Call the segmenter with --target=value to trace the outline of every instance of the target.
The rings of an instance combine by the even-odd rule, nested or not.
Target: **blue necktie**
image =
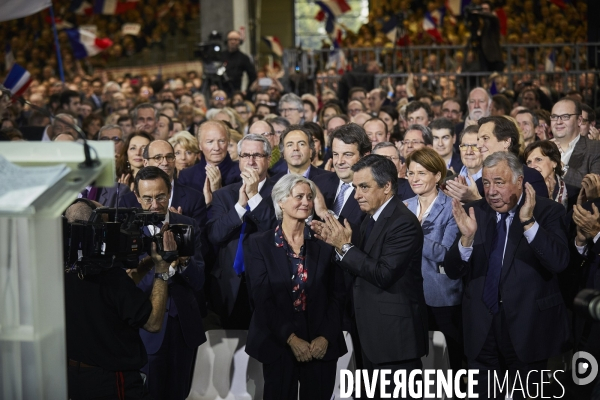
[[[492,243],[487,274],[485,280],[483,294],[482,298],[484,303],[488,308],[492,314],[497,314],[499,310],[499,285],[503,261],[507,230],[506,227],[506,220],[509,214],[507,213],[501,213],[501,220],[497,222],[495,234]]]
[[[343,207],[344,201],[344,196],[345,192],[349,189],[350,185],[347,183],[342,183],[339,193],[336,199],[335,200],[333,207],[333,212],[339,217],[341,211]]]
[[[247,222],[247,218],[245,214],[244,218],[244,222],[242,224],[240,236],[238,244],[234,261],[233,267],[238,276],[239,276],[245,271],[244,260],[243,248],[243,244]],[[250,207],[247,204],[245,208],[248,213],[250,211]]]

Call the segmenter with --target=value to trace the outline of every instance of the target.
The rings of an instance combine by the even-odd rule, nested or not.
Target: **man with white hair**
[[[490,115],[492,99],[488,92],[483,87],[475,87],[469,94],[467,104],[469,113],[465,121],[456,125],[455,132],[461,133],[466,126],[476,125],[480,118],[491,116]]]
[[[291,125],[303,124],[303,114],[304,110],[303,106],[302,99],[296,95],[292,93],[288,93],[281,98],[279,102],[279,111],[281,115],[289,121]]]

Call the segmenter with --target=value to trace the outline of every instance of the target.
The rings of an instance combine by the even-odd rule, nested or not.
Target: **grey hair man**
[[[285,118],[293,125],[301,124],[303,121],[303,114],[304,110],[302,100],[300,97],[292,93],[289,93],[283,96],[282,96],[279,102],[279,111],[281,115]]]

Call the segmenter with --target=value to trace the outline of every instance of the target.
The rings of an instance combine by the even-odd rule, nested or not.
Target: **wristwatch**
[[[347,252],[354,246],[352,243],[345,243],[347,244],[342,245],[341,250],[342,253],[340,254],[342,258],[343,257],[344,257]]]
[[[155,279],[160,279],[164,281],[168,281],[169,277],[168,271],[163,273],[155,273],[154,276]]]

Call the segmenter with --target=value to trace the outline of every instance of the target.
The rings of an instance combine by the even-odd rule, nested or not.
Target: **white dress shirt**
[[[561,160],[564,166],[568,166],[571,157],[573,152],[574,148],[578,142],[581,136],[578,133],[575,138],[570,142],[566,150],[563,151],[560,147],[561,151]]]
[[[250,199],[248,201],[248,206],[252,212],[260,203],[263,199],[260,192],[266,181],[265,177],[258,185],[258,193]],[[245,215],[247,210],[238,203],[236,201],[235,209],[241,221]]]

